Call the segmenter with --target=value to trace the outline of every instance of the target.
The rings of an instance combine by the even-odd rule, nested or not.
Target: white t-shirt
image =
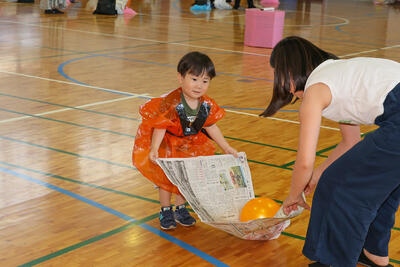
[[[391,60],[375,58],[358,57],[358,58],[339,60],[328,60],[319,65],[310,75],[306,83],[304,91],[313,84],[319,83],[323,83],[327,85],[331,91],[332,97],[331,103],[322,111],[322,115],[327,118],[341,123],[362,124],[374,124],[375,118],[382,114],[384,110],[383,104],[387,95],[400,81],[400,63]]]

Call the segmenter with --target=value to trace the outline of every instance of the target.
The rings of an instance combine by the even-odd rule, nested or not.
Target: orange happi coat
[[[184,131],[182,128],[182,115],[181,94],[181,87],[164,96],[151,99],[140,107],[140,113],[142,117],[142,122],[138,129],[133,150],[132,160],[136,168],[147,178],[164,190],[174,193],[179,194],[178,188],[171,183],[159,166],[150,161],[148,156],[150,151],[152,135],[154,128],[166,129],[166,134],[160,146],[158,156],[161,158],[178,158],[202,156],[215,154],[215,146],[212,140],[201,131],[190,135],[184,135]],[[207,127],[212,125],[224,117],[225,111],[216,104],[214,100],[205,95],[200,100],[201,105],[208,107],[207,112],[203,112],[205,121],[203,127]]]

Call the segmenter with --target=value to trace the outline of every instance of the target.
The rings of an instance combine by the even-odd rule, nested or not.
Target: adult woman
[[[369,266],[391,266],[388,262],[388,245],[396,211],[400,200],[400,64],[391,60],[372,58],[357,58],[340,60],[334,55],[322,50],[303,38],[297,37],[286,37],[274,47],[270,60],[275,75],[273,96],[270,105],[260,116],[271,116],[282,107],[290,103],[294,97],[302,99],[299,115],[300,119],[300,131],[298,151],[293,173],[290,192],[283,205],[286,214],[300,206],[309,208],[301,196],[302,192],[309,193],[318,185],[314,194],[310,220],[303,252],[305,256],[317,262],[309,265],[314,266],[354,267],[358,261]],[[325,161],[317,168],[313,170],[320,125],[322,116],[338,122],[342,136],[342,140]],[[381,127],[360,141],[360,124],[375,124]]]

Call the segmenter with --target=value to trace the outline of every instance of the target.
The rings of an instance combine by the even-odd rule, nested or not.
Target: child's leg
[[[185,199],[182,195],[176,194],[175,197],[175,205],[177,206],[184,205],[186,201]]]
[[[165,230],[176,228],[176,223],[174,217],[173,211],[171,205],[171,197],[172,193],[160,188],[159,189],[159,197],[161,206],[160,217],[159,215],[160,223],[160,227]]]
[[[187,210],[185,206],[185,202],[186,202],[185,198],[181,195],[177,194],[175,197],[175,200],[176,208],[174,213],[175,219],[177,222],[184,226],[191,226],[195,224],[196,222],[195,218],[193,218]]]
[[[159,189],[159,198],[161,206],[162,207],[170,207],[171,205],[171,197],[172,193],[160,188]]]

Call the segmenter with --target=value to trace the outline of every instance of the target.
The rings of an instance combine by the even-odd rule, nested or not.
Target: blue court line
[[[124,60],[137,62],[147,64],[151,64],[159,66],[164,66],[172,68],[176,68],[176,65],[164,64],[150,61],[130,59],[121,57],[112,56],[112,55],[131,54],[154,53],[161,53],[158,51],[142,51],[138,52],[124,52],[114,53],[100,54],[81,57],[75,58],[62,63],[58,67],[58,72],[65,78],[75,83],[87,86],[91,86],[92,85],[77,80],[66,74],[63,68],[70,63],[81,60],[96,57],[105,57]],[[220,72],[217,72],[217,75],[221,75],[241,78],[245,78],[255,80],[265,81],[272,82],[272,80],[247,76],[233,74]],[[94,89],[99,90],[121,95],[130,96],[134,95],[134,94],[112,90],[98,89]],[[265,109],[242,108],[229,107],[231,109],[237,109],[258,110],[263,110]],[[279,110],[282,112],[299,112],[297,111],[283,110]],[[137,98],[150,99],[150,97],[141,96]],[[223,109],[228,107],[221,106]]]
[[[85,125],[79,124],[74,123],[66,121],[58,120],[46,117],[36,115],[32,114],[19,112],[0,108],[0,111],[8,112],[25,115],[31,117],[36,118],[43,119],[56,122],[70,125],[78,127],[85,128],[102,132],[108,133],[125,136],[135,138],[135,136],[123,133],[113,131],[105,129],[102,129]],[[289,149],[287,148],[270,145],[258,142],[251,141],[238,138],[228,137],[229,136],[224,136],[225,138],[238,141],[243,142],[259,145],[275,148],[285,150],[292,151],[296,152],[297,150],[293,149]],[[85,111],[89,111],[91,110],[87,110],[81,109],[80,110]],[[100,115],[107,115],[107,113],[103,113]],[[47,102],[45,103],[51,105],[51,103]],[[43,101],[39,101],[43,103],[45,102]]]
[[[57,179],[74,183],[86,186],[105,191],[110,192],[121,195],[146,201],[158,204],[161,203],[157,200],[156,200],[148,198],[142,196],[129,193],[102,186],[85,182],[78,180],[54,174],[25,167],[2,161],[0,161],[0,164],[3,165],[21,170],[27,171],[32,173],[39,174],[43,176],[46,176]]]
[[[144,60],[133,59],[121,57],[114,56],[114,55],[135,54],[154,53],[152,54],[161,53],[158,51],[142,51],[138,52],[121,52],[115,53],[97,54],[75,58],[62,63],[58,67],[58,72],[65,78],[76,83],[84,85],[90,85],[79,81],[71,77],[64,72],[64,67],[70,63],[73,62],[91,58],[98,57],[103,57],[122,60],[154,65],[172,68],[176,68],[176,65],[167,64]],[[217,75],[222,75],[234,77],[243,78],[272,82],[272,80],[247,76],[233,74],[220,72],[216,72]],[[121,92],[115,91],[116,94],[121,94]],[[110,92],[114,92],[111,89]],[[100,88],[96,90],[101,90]]]
[[[21,173],[16,172],[6,168],[0,167],[0,171],[4,172],[29,181],[40,185],[59,192],[81,201],[92,206],[100,209],[116,216],[124,220],[135,223],[136,219],[135,219],[125,214],[96,202],[77,194],[53,185],[42,181]],[[171,242],[194,254],[199,257],[216,266],[229,266],[224,263],[200,250],[184,242],[149,225],[145,224],[140,224],[138,226]]]

